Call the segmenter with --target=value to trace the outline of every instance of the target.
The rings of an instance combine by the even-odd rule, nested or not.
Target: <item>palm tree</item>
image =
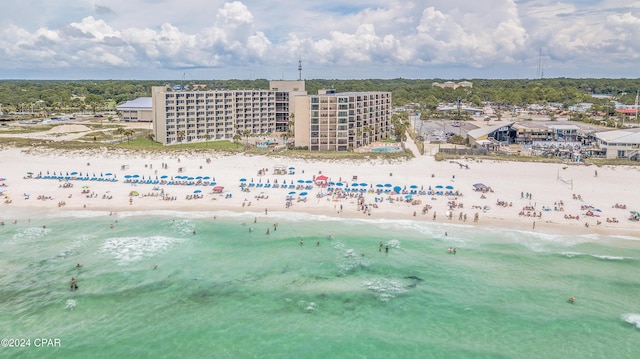
[[[185,136],[185,132],[183,131],[178,131],[177,134],[178,141],[181,143]]]
[[[123,127],[119,127],[113,132],[117,135],[124,136],[124,135],[126,131]]]
[[[246,147],[248,147],[249,146],[248,141],[249,136],[251,135],[251,131],[247,129],[245,129],[242,134],[244,137],[245,135],[246,143]]]
[[[243,136],[239,133],[235,133],[233,137],[233,141],[236,145],[237,147],[239,143],[242,137]]]
[[[155,137],[156,136],[152,133],[149,134],[145,137],[152,142],[154,141]]]
[[[129,144],[130,140],[130,137],[135,134],[135,131],[131,129],[126,129],[123,134],[127,137],[127,141]]]

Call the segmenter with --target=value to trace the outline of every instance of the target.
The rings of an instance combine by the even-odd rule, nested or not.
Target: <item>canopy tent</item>
[[[477,184],[473,184],[473,189],[477,191],[481,191],[487,189],[487,186],[482,183],[475,183]]]
[[[214,193],[221,193],[223,191],[224,187],[222,186],[214,186],[216,187],[212,187],[214,188],[212,189]]]
[[[327,181],[328,179],[328,177],[323,175],[321,175],[315,178],[316,182],[319,181]]]

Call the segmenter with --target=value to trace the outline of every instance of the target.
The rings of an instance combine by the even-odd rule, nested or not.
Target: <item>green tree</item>
[[[233,137],[233,141],[236,145],[237,148],[239,144],[239,143],[242,138],[242,135],[239,133],[235,133]]]

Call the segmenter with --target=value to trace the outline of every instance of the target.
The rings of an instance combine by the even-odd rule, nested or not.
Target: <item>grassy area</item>
[[[56,125],[10,125],[12,126],[0,127],[0,133],[7,134],[18,134],[31,133],[48,131]]]

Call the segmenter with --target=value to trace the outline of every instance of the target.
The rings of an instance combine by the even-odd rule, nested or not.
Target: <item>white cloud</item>
[[[489,0],[478,2],[459,0],[410,0],[406,1],[356,0],[347,3],[338,0],[308,1],[283,0],[276,3],[253,0],[226,2],[222,0],[192,0],[188,2],[129,0],[96,1],[92,0],[50,0],[35,9],[32,0],[7,4],[0,18],[0,67],[7,69],[9,74],[18,74],[41,68],[73,68],[102,69],[95,74],[112,78],[121,69],[152,69],[166,73],[178,68],[240,69],[249,65],[255,68],[281,68],[293,64],[301,56],[306,67],[315,68],[321,76],[323,66],[344,70],[340,77],[351,77],[353,68],[366,69],[384,68],[389,74],[394,71],[405,76],[409,67],[419,76],[432,66],[474,69],[479,75],[485,69],[513,66],[523,68],[535,66],[538,49],[543,48],[546,68],[555,69],[559,76],[572,76],[561,71],[584,65],[595,69],[601,64],[603,77],[608,73],[616,74],[615,62],[627,64],[638,59],[640,50],[640,1],[609,0],[584,2],[577,0]]]

